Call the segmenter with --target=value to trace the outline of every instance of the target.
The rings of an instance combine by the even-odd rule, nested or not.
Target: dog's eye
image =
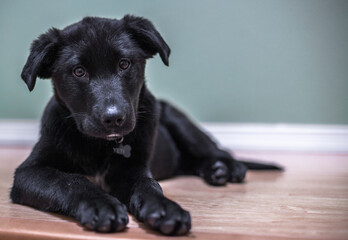
[[[84,67],[80,66],[78,66],[74,68],[73,71],[73,75],[79,78],[85,77],[87,74],[87,73]]]
[[[130,61],[126,59],[122,59],[121,61],[120,59],[119,66],[122,70],[126,70],[130,65]]]

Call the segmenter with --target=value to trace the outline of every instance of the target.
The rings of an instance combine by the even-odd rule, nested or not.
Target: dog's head
[[[21,75],[31,92],[34,88],[37,77],[44,78],[52,78],[56,96],[68,109],[74,119],[79,130],[86,135],[100,138],[113,139],[127,134],[135,128],[137,112],[140,94],[144,84],[144,76],[145,60],[158,53],[163,61],[167,66],[170,49],[151,23],[146,19],[127,15],[121,20],[90,17],[85,18],[79,22],[60,30],[53,28],[33,42],[30,54]]]

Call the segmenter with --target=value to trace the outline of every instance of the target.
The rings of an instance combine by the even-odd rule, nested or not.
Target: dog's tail
[[[252,160],[244,161],[246,160],[237,160],[240,162],[244,164],[248,169],[253,170],[271,170],[284,171],[284,167],[271,163],[264,163],[256,162]]]

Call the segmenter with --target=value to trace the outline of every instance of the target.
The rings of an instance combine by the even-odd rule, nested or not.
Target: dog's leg
[[[125,228],[128,222],[128,217],[126,208],[119,200],[103,191],[88,180],[82,175],[62,172],[54,168],[37,163],[42,162],[36,148],[26,161],[15,171],[14,183],[11,192],[11,198],[14,203],[26,205],[42,210],[61,213],[75,218],[84,226],[88,229],[101,232],[121,231]],[[52,159],[59,155],[52,154],[52,149],[45,151],[46,153],[50,151]]]
[[[182,155],[179,167],[182,173],[199,175],[205,179],[207,183],[214,185],[224,185],[227,181],[232,182],[241,182],[245,177],[247,167],[243,164],[237,161],[227,152],[218,148],[215,142],[194,124],[181,112],[166,102],[161,102],[162,111],[160,121],[169,131],[173,138]]]

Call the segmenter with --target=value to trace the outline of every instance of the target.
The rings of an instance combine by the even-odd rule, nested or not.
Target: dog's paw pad
[[[188,231],[188,226],[184,224],[183,223],[179,229],[178,228],[177,235],[183,235],[187,233]]]
[[[100,232],[109,232],[111,230],[111,226],[109,224],[107,225],[101,226],[97,228],[97,231]]]
[[[174,230],[176,222],[173,220],[169,220],[169,221],[162,223],[160,227],[160,231],[165,234],[167,235],[171,234]]]
[[[158,211],[154,212],[147,217],[146,222],[149,226],[154,227],[155,227],[157,221],[161,219],[163,216],[164,218],[165,212],[163,210],[162,211]]]

